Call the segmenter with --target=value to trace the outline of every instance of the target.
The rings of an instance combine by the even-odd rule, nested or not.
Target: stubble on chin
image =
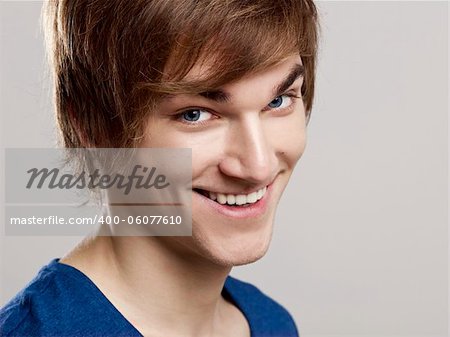
[[[245,237],[234,237],[230,236],[225,238],[211,237],[205,233],[199,230],[195,231],[195,224],[193,224],[193,235],[189,238],[191,242],[191,251],[198,257],[210,262],[210,263],[220,267],[230,268],[236,266],[246,265],[258,261],[267,253],[272,237],[272,225],[254,236],[249,238],[250,233]]]

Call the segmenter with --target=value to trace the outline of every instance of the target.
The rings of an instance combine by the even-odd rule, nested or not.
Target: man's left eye
[[[213,114],[209,112],[199,108],[197,109],[193,109],[187,110],[181,113],[177,116],[182,122],[189,124],[200,124],[210,119],[212,119]]]
[[[273,109],[282,108],[288,106],[290,103],[290,97],[287,95],[281,95],[272,100],[268,105],[268,107]]]

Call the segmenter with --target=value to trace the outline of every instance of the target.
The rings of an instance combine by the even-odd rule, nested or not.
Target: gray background
[[[232,274],[255,284],[290,310],[297,322],[302,337],[321,336],[447,336],[448,329],[448,103],[448,3],[427,1],[401,2],[318,2],[323,30],[319,62],[316,100],[309,129],[307,149],[294,174],[279,207],[272,246],[266,257],[254,264],[233,269]],[[55,147],[55,132],[39,24],[40,2],[1,2],[1,54],[1,147]],[[42,265],[68,251],[81,238],[75,237],[2,237],[0,241],[1,265],[1,306],[25,285]]]

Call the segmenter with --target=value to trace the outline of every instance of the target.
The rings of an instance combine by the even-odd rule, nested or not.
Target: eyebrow
[[[281,95],[299,78],[304,76],[305,70],[304,66],[301,64],[295,64],[288,75],[280,84],[275,87],[273,91],[274,93],[274,97],[280,96]]]
[[[302,64],[295,64],[291,69],[289,73],[283,81],[274,87],[273,92],[273,96],[275,97],[279,96],[285,92],[297,79],[304,76],[305,69]],[[198,93],[198,95],[218,103],[225,103],[231,101],[231,94],[221,89],[213,89],[215,90],[210,90]]]
[[[225,91],[220,89],[215,89],[217,90],[212,90],[201,92],[197,95],[199,95],[209,100],[210,100],[214,101],[218,103],[222,103],[229,102],[231,97],[229,93]]]

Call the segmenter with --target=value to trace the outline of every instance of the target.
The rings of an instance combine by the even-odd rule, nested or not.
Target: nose
[[[248,118],[237,121],[229,127],[228,135],[225,137],[224,156],[219,164],[219,170],[228,176],[241,179],[251,183],[257,184],[268,183],[272,181],[275,175],[277,166],[277,158],[273,147],[268,136],[267,132],[265,132],[263,123],[258,116],[248,116]]]

